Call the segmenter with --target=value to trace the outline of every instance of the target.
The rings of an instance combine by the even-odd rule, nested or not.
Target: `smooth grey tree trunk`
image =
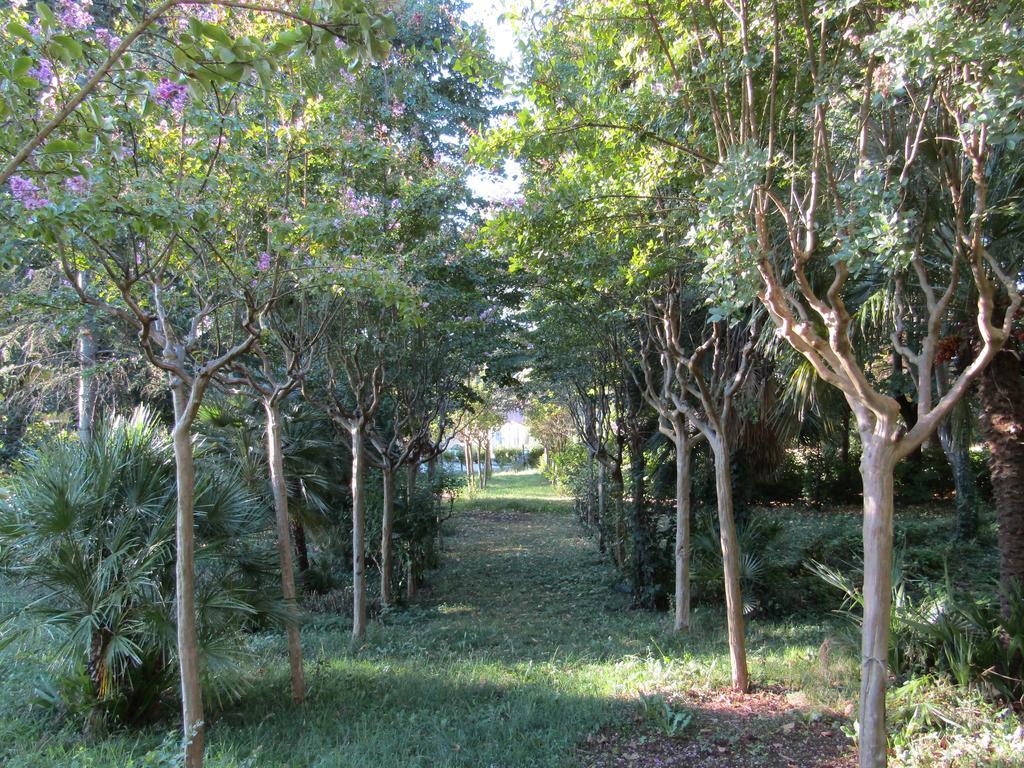
[[[382,514],[381,551],[381,602],[382,608],[389,607],[391,600],[392,550],[392,535],[394,519],[394,472],[392,468],[386,465],[381,468],[383,491]]]
[[[740,556],[733,509],[731,459],[731,452],[722,439],[709,440],[714,456],[720,542],[722,553],[733,689],[746,692],[749,687],[749,677],[746,659],[742,593],[740,579]]]
[[[691,595],[690,586],[690,542],[692,450],[692,441],[686,433],[683,425],[675,424],[676,462],[676,528],[675,551],[675,615],[674,628],[676,632],[689,632]]]
[[[861,467],[863,487],[864,615],[862,633],[862,669],[859,714],[859,762],[861,768],[885,768],[887,745],[885,698],[888,670],[889,633],[892,592],[892,553],[895,457],[892,442],[861,432],[863,449]]]
[[[415,495],[418,476],[419,464],[415,461],[410,461],[406,466],[406,503],[411,508],[412,501]]]
[[[96,345],[93,329],[93,312],[88,305],[85,309],[85,318],[79,330],[78,351],[80,370],[77,402],[78,420],[78,432],[82,442],[87,442],[92,438],[97,394],[94,368],[96,364]],[[78,283],[83,292],[87,289],[88,273],[83,271],[78,273]]]
[[[267,449],[271,483],[274,502],[278,550],[280,560],[282,593],[288,609],[289,615],[286,627],[291,681],[291,694],[294,703],[301,703],[305,696],[304,672],[301,643],[297,618],[297,608],[296,589],[292,558],[292,547],[286,482],[283,463],[282,432],[280,412],[277,401],[273,398],[264,400],[267,423]]]
[[[362,426],[357,424],[350,428],[352,451],[352,477],[351,484],[352,502],[353,622],[352,635],[354,641],[362,640],[365,636],[367,618],[366,601],[365,561],[365,483],[364,436]]]
[[[177,497],[176,514],[176,634],[180,679],[186,768],[201,768],[203,764],[204,746],[204,716],[199,670],[199,656],[196,623],[194,557],[194,535],[195,474],[191,422],[186,415],[189,392],[185,382],[172,381],[172,396],[176,422],[172,432],[173,451],[175,460]]]

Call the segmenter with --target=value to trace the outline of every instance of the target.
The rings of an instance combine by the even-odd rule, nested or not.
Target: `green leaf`
[[[55,139],[48,142],[43,149],[44,154],[71,153],[82,151],[83,147],[76,142],[64,139]]]
[[[35,43],[35,39],[29,30],[22,25],[15,22],[9,22],[6,27],[7,32],[29,43],[33,44]]]

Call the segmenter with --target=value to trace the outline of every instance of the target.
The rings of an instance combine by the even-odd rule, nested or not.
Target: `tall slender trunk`
[[[301,575],[307,573],[310,566],[308,548],[304,527],[302,521],[297,519],[291,523],[292,536],[294,541],[298,569]]]
[[[92,438],[97,394],[94,368],[96,364],[96,344],[93,332],[93,311],[88,305],[85,310],[85,317],[79,330],[78,345],[79,366],[80,366],[77,404],[78,416],[78,432],[82,442],[87,442]],[[78,286],[84,291],[87,287],[88,273],[83,271],[78,274]]]
[[[291,695],[294,703],[300,703],[304,700],[305,690],[302,651],[297,616],[296,589],[292,558],[292,545],[289,533],[289,517],[287,491],[283,462],[282,431],[279,405],[274,398],[264,399],[267,423],[267,451],[275,513],[278,549],[280,560],[282,594],[288,610],[288,618],[286,628],[291,680]]]
[[[731,466],[731,452],[729,446],[720,438],[710,441],[714,457],[718,515],[723,565],[728,629],[732,674],[732,685],[736,690],[747,691],[749,687],[749,677],[746,659],[742,593],[740,579],[740,556],[733,510]]]
[[[851,411],[844,401],[844,409],[842,419],[842,430],[840,446],[840,454],[841,464],[844,469],[849,468],[850,442],[850,421]]]
[[[176,421],[172,434],[173,448],[176,470],[177,505],[176,510],[176,634],[179,663],[186,768],[202,768],[204,749],[204,715],[199,673],[199,655],[196,624],[194,556],[194,535],[195,472],[191,425],[185,414],[190,392],[184,382],[174,381],[171,388]]]
[[[966,400],[961,400],[953,409],[948,417],[938,428],[939,441],[953,474],[956,512],[956,539],[965,540],[974,537],[977,531],[978,521],[976,478],[971,463],[969,449],[970,421],[970,409]]]
[[[621,465],[617,462],[612,469],[611,489],[614,507],[614,526],[613,557],[618,568],[623,568],[625,561],[625,536],[624,521],[625,517],[624,506],[624,480]]]
[[[606,520],[605,474],[605,466],[603,461],[599,459],[597,463],[597,517],[595,522],[598,532],[598,539],[599,551],[603,552],[607,549],[604,534]]]
[[[381,551],[381,602],[382,608],[389,607],[391,599],[392,551],[392,535],[394,516],[394,475],[393,468],[385,464],[382,468],[383,489],[382,516]]]
[[[685,427],[677,422],[675,426],[676,466],[676,527],[675,550],[675,613],[674,628],[676,632],[689,632],[691,594],[690,593],[690,544],[692,441],[685,431]]]
[[[490,433],[486,437],[484,446],[485,478],[485,483],[489,483],[492,475],[491,444]]]
[[[980,379],[979,391],[982,415],[982,429],[989,451],[989,460],[998,530],[997,536],[1000,561],[1001,608],[1004,616],[1009,616],[1010,607],[1008,598],[1013,585],[1024,586],[1024,369],[1019,358],[1012,351],[1004,350],[997,354]]]
[[[354,640],[362,640],[365,636],[367,616],[366,605],[365,560],[365,510],[364,477],[365,472],[364,449],[364,437],[361,425],[356,424],[350,428],[352,448],[352,478],[351,482],[352,504],[353,620],[352,636]]]
[[[474,474],[472,462],[471,444],[468,438],[465,442],[463,449],[465,466],[467,478],[467,485],[471,491],[474,487]]]
[[[631,463],[630,470],[633,492],[630,520],[632,530],[633,548],[633,603],[637,608],[654,608],[652,547],[650,526],[646,498],[645,480],[646,464],[641,440],[637,444],[631,447]]]
[[[432,456],[427,463],[427,475],[428,479],[431,483],[436,479],[438,460],[436,456]]]
[[[415,495],[418,476],[419,463],[415,461],[410,461],[406,466],[406,501],[407,507],[411,509],[412,502]]]
[[[859,768],[883,768],[886,764],[886,729],[885,702],[892,589],[892,551],[894,499],[894,450],[890,441],[862,430],[861,435],[863,450],[861,464],[863,486],[864,614],[862,632],[862,664],[859,721]]]
[[[587,479],[586,496],[582,512],[581,521],[588,526],[593,524],[595,499],[596,498],[594,461],[595,461],[593,452],[588,450],[587,455]]]

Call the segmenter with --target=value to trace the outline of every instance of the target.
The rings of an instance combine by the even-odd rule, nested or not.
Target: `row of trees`
[[[410,500],[422,465],[432,468],[475,399],[465,383],[480,375],[502,340],[503,305],[511,301],[498,262],[471,246],[477,214],[466,183],[466,127],[485,122],[497,72],[484,51],[479,31],[464,25],[446,5],[406,2],[387,15],[360,3],[311,3],[299,8],[229,3],[164,3],[147,11],[68,0],[55,9],[14,4],[1,13],[5,87],[0,109],[4,146],[20,147],[4,160],[9,196],[2,216],[6,297],[4,365],[6,451],[15,453],[39,414],[66,412],[73,391],[80,440],[92,441],[97,415],[148,402],[167,417],[173,450],[176,498],[175,625],[187,766],[203,764],[204,720],[196,599],[196,424],[211,395],[248,398],[263,411],[265,467],[272,496],[294,701],[305,697],[292,542],[294,483],[285,473],[286,413],[299,396],[326,415],[351,455],[353,638],[366,632],[366,472],[375,465],[383,481],[380,602],[391,604],[396,473],[403,468]],[[115,649],[116,630],[97,614],[89,643]],[[413,557],[407,582],[418,578]]]
[[[1021,460],[1019,407],[1006,398],[1021,389],[1017,323],[1022,277],[1019,134],[1024,53],[1020,18],[1007,7],[932,0],[902,3],[696,2],[632,4],[606,0],[561,3],[529,23],[538,31],[524,45],[523,111],[481,142],[481,153],[513,153],[525,168],[524,199],[490,223],[491,239],[533,283],[537,374],[569,412],[596,468],[595,513],[629,529],[635,602],[644,606],[651,595],[650,522],[645,502],[645,446],[656,429],[671,439],[676,455],[676,628],[688,628],[690,460],[695,442],[704,441],[713,457],[733,685],[748,688],[734,496],[744,446],[779,454],[768,421],[776,376],[789,370],[809,391],[830,386],[843,395],[858,440],[863,501],[864,605],[859,726],[860,763],[867,768],[886,763],[885,695],[889,638],[895,469],[938,435],[953,467],[959,500],[973,493],[960,406],[979,380],[1000,527],[1003,585],[1021,581]],[[625,559],[622,529],[611,532],[615,559]]]

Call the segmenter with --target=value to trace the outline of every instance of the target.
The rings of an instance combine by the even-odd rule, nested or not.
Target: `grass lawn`
[[[479,767],[572,766],[580,761],[578,747],[611,723],[633,722],[644,709],[642,697],[660,692],[707,691],[728,683],[729,673],[722,610],[698,607],[689,637],[673,636],[670,616],[626,610],[626,596],[614,589],[614,575],[572,520],[570,501],[558,497],[538,473],[496,474],[488,491],[459,502],[445,539],[445,561],[417,603],[372,624],[365,644],[350,646],[348,619],[318,616],[303,631],[309,699],[301,708],[289,704],[285,643],[276,635],[256,635],[241,640],[247,652],[239,676],[247,684],[240,699],[209,706],[208,765],[220,768],[251,766]],[[38,679],[45,671],[46,647],[14,646],[0,654],[0,765],[15,768],[34,766],[153,766],[171,764],[177,733],[171,720],[152,730],[89,739],[44,708],[31,706]],[[792,702],[810,715],[823,706],[846,707],[854,690],[831,680],[857,680],[848,659],[837,658],[824,669],[818,651],[830,628],[826,624],[754,621],[748,629],[752,678],[761,689],[799,692]]]

